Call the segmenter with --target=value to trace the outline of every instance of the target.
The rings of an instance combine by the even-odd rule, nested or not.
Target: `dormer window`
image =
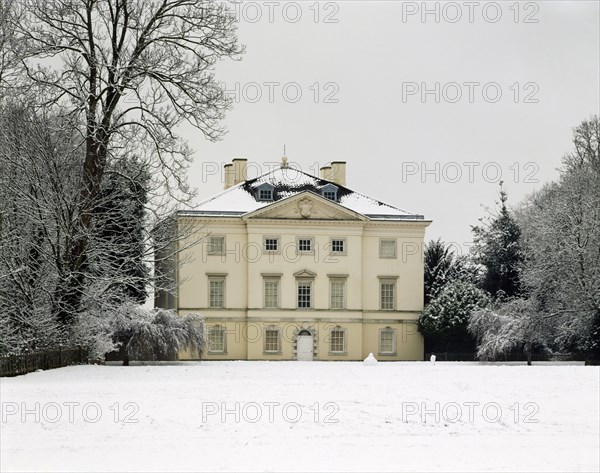
[[[338,200],[337,199],[337,193],[334,191],[324,191],[323,196],[328,199],[334,201]]]
[[[257,190],[257,199],[260,201],[273,201],[274,195],[274,186],[268,183],[263,183],[265,184],[260,185]]]
[[[337,197],[338,187],[332,184],[328,184],[322,188],[321,193],[324,198],[337,202]]]
[[[273,193],[272,189],[260,189],[259,192],[259,200],[264,201],[269,201],[273,199]]]

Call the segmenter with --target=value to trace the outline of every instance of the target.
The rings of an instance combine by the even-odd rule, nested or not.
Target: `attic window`
[[[337,201],[337,194],[338,188],[331,184],[327,184],[329,185],[324,186],[322,190],[322,196],[327,199],[334,201]]]
[[[337,200],[337,192],[333,191],[324,191],[323,194],[324,197],[330,200],[335,201]]]
[[[274,188],[272,185],[266,183],[257,188],[257,199],[260,201],[271,201],[273,200]]]
[[[264,188],[259,190],[259,200],[264,201],[268,201],[273,199],[273,189]]]

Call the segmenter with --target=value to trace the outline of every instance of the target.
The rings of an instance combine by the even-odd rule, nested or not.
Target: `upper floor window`
[[[209,308],[225,308],[225,277],[209,277]]]
[[[207,250],[208,255],[225,255],[225,236],[210,236],[208,241]]]
[[[397,257],[396,254],[396,239],[381,239],[379,247],[379,258],[389,258],[393,259]]]
[[[302,309],[309,309],[313,308],[313,282],[317,274],[305,269],[295,273],[297,289],[297,308]]]
[[[311,237],[298,237],[297,240],[297,252],[300,253],[312,253],[314,250],[314,239]]]
[[[330,309],[345,309],[346,279],[340,277],[336,278],[330,278]]]
[[[269,236],[264,238],[264,251],[267,252],[278,252],[279,250],[279,238],[277,237],[273,237]]]
[[[345,255],[346,253],[346,239],[344,238],[331,238],[330,243],[331,253],[334,253],[340,255]]]
[[[264,279],[264,308],[279,308],[279,295],[280,279],[275,277],[269,277]]]
[[[395,310],[396,306],[396,279],[388,278],[380,278],[380,310]]]
[[[303,309],[307,309],[312,307],[312,280],[299,280],[297,286],[297,307]]]

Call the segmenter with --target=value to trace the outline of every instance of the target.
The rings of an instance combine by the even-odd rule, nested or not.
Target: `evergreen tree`
[[[498,214],[489,218],[482,226],[477,226],[472,228],[474,235],[474,261],[485,268],[481,283],[481,288],[487,291],[494,297],[514,297],[520,295],[521,287],[519,273],[523,258],[523,254],[521,246],[521,230],[516,220],[507,207],[508,197],[500,182],[500,206]]]
[[[419,330],[425,337],[427,351],[472,351],[475,347],[475,341],[472,335],[467,330],[470,317],[473,311],[485,307],[489,304],[489,296],[483,291],[470,282],[459,280],[455,280],[445,285],[440,291],[430,302],[420,317],[418,323]]]
[[[426,306],[431,301],[448,280],[448,274],[453,264],[454,256],[450,249],[440,239],[431,241],[425,246],[424,257],[424,296]]]
[[[426,306],[436,296],[445,285],[453,281],[459,280],[474,283],[478,280],[478,270],[466,256],[456,256],[451,247],[439,239],[430,241],[425,247],[424,256],[424,297]]]

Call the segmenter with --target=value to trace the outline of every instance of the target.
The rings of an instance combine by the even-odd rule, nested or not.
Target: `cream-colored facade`
[[[320,179],[285,167],[253,180],[245,180],[245,160],[237,160],[226,171],[226,190],[194,211],[178,213],[179,225],[195,226],[204,236],[200,243],[182,251],[180,255],[188,263],[172,266],[178,289],[176,295],[157,294],[157,306],[175,308],[182,315],[193,312],[204,314],[209,332],[209,346],[202,358],[212,360],[362,360],[371,352],[380,360],[423,360],[423,338],[417,330],[416,322],[423,307],[423,269],[422,250],[425,230],[430,222],[356,193],[345,187],[345,163],[332,163],[337,172],[332,175],[330,167],[322,169]],[[180,353],[180,359],[190,359],[186,353]]]

